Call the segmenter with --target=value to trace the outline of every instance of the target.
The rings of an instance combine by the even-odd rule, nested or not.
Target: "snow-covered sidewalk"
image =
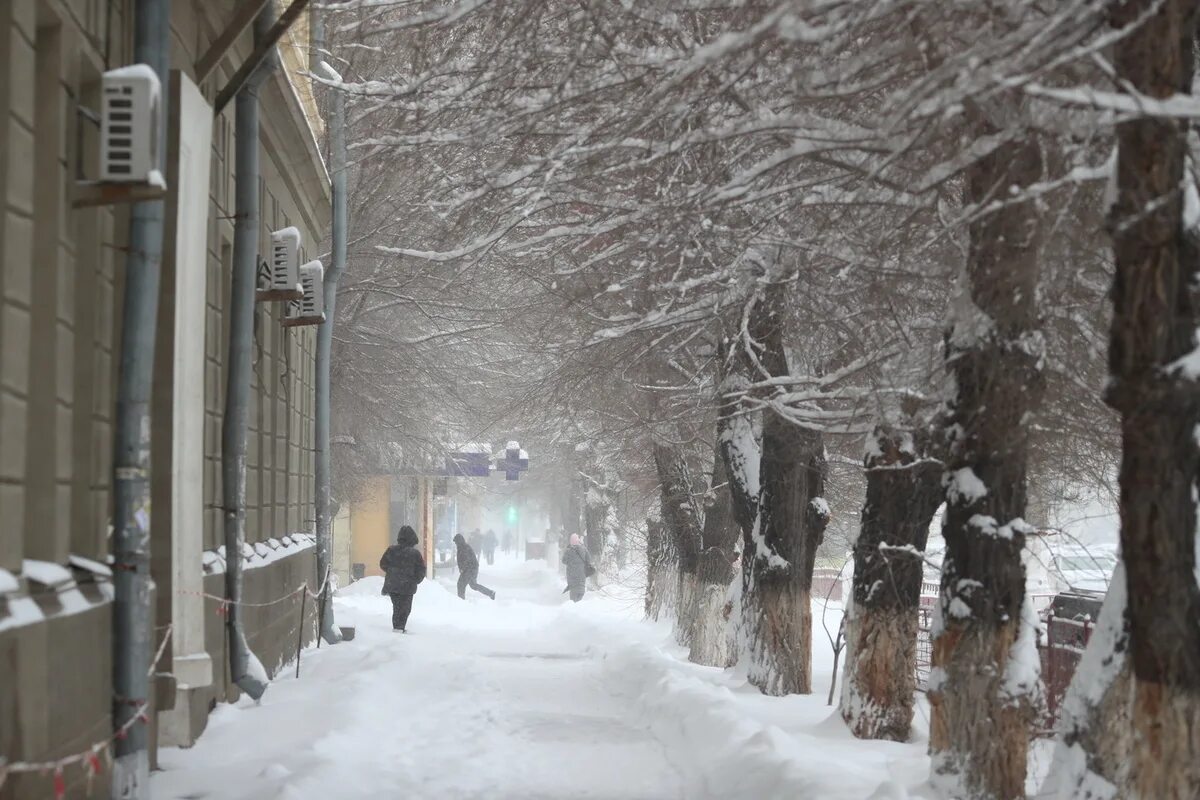
[[[152,787],[155,798],[189,798],[317,800],[327,798],[591,798],[617,800],[672,798],[820,798],[834,800],[904,797],[902,787],[919,783],[929,770],[923,742],[903,745],[855,741],[825,701],[832,662],[816,610],[815,695],[765,699],[733,673],[688,664],[670,641],[668,626],[643,623],[637,595],[617,589],[591,593],[578,606],[565,600],[560,579],[541,564],[505,561],[481,571],[481,581],[499,592],[495,602],[469,591],[467,603],[458,599],[448,584],[426,581],[418,592],[407,636],[390,632],[390,602],[379,595],[380,579],[366,579],[342,591],[335,602],[339,624],[358,626],[355,641],[305,652],[300,681],[288,670],[273,683],[260,706],[247,701],[218,709],[195,748],[163,750]]]

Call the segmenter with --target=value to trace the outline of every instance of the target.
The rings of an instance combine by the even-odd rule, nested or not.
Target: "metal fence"
[[[1057,720],[1064,697],[1093,632],[1094,624],[1088,617],[1072,618],[1054,615],[1051,611],[1046,614],[1043,629],[1039,634],[1038,647],[1045,693],[1045,714],[1039,726],[1042,731],[1051,732]],[[932,654],[932,617],[938,598],[938,584],[923,582],[918,613],[919,617],[916,653],[916,679],[919,691],[927,690]]]
[[[827,599],[831,602],[841,602],[843,599],[842,570],[830,568],[815,568],[813,574],[811,595],[814,599],[823,601]]]
[[[1094,624],[1090,619],[1072,619],[1054,616],[1051,612],[1047,617],[1045,643],[1039,642],[1043,681],[1045,688],[1046,709],[1045,728],[1050,731],[1057,721],[1062,701],[1093,632]]]

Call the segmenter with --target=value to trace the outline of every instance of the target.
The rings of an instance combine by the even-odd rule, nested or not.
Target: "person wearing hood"
[[[578,535],[572,533],[569,545],[562,557],[562,561],[565,566],[567,581],[567,590],[572,601],[579,602],[584,596],[586,589],[586,579],[595,573],[589,554]]]
[[[488,564],[493,566],[495,558],[495,553],[498,543],[498,538],[494,530],[490,529],[486,531],[482,540],[482,547]]]
[[[496,596],[494,591],[478,583],[479,561],[476,553],[461,534],[457,534],[454,539],[457,549],[456,560],[459,573],[457,588],[459,597],[465,600],[465,591],[468,586],[494,600]]]
[[[426,565],[424,559],[417,547],[419,540],[412,526],[404,525],[399,530],[396,544],[389,547],[382,556],[380,562],[380,569],[384,571],[385,577],[382,594],[390,596],[393,608],[392,623],[394,632],[405,632],[408,619],[411,612],[413,597],[420,582],[426,577]]]

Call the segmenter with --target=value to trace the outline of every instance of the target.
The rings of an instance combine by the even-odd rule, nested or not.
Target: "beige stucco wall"
[[[351,562],[364,564],[366,576],[380,575],[379,561],[384,551],[392,542],[389,505],[392,479],[388,476],[370,476],[362,479],[355,491],[351,512],[352,541],[351,552]]]
[[[0,520],[0,568],[19,577],[28,558],[66,565],[71,554],[104,561],[108,551],[114,403],[128,206],[73,209],[70,202],[77,172],[95,177],[96,129],[75,113],[78,104],[96,109],[102,71],[126,63],[131,33],[123,14],[130,4],[105,0],[0,0],[0,182],[5,187],[0,213]],[[0,594],[0,753],[11,760],[40,760],[59,756],[108,735],[111,700],[110,591],[76,570],[79,586],[45,587],[22,579],[16,593]],[[279,304],[258,306],[254,394],[249,435],[247,540],[256,543],[313,528],[313,395],[315,328],[283,329]],[[311,258],[330,220],[328,178],[320,157],[311,98],[297,97],[307,82],[279,70],[262,91],[263,242],[274,227],[300,227]],[[233,105],[214,124],[206,302],[204,384],[204,546],[215,549],[221,541],[220,428],[223,407],[233,203]],[[235,0],[173,0],[171,63],[188,71],[228,17]],[[247,632],[254,650],[271,670],[295,649],[300,610],[284,603],[275,614],[247,614]],[[316,577],[310,549],[247,572],[245,598],[258,603]],[[227,697],[223,630],[215,614],[205,613],[202,623],[215,670],[209,696]],[[246,34],[202,89],[212,99],[251,49]],[[45,775],[7,781],[0,800],[47,796]],[[79,771],[68,775],[69,797],[84,797],[84,779]],[[33,596],[44,611],[36,618],[17,617]],[[197,693],[195,721],[201,728],[209,703]],[[159,538],[155,571],[171,568]],[[220,576],[205,578],[207,590],[222,593]],[[170,621],[169,603],[160,604],[159,628]],[[99,780],[91,797],[105,797],[105,780]],[[285,52],[283,60],[294,73],[300,62]]]

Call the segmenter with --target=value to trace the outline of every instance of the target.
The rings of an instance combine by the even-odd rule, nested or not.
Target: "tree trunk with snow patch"
[[[847,651],[840,707],[841,715],[856,737],[904,742],[910,737],[916,687],[915,674],[919,600],[923,573],[923,557],[930,523],[943,497],[940,462],[928,457],[930,436],[924,431],[915,435],[876,427],[865,460],[867,488],[854,555],[853,600],[847,609],[846,630]]]
[[[1126,782],[1132,745],[1132,725],[1131,673],[1128,657],[1129,636],[1124,565],[1119,564],[1111,577],[1110,586],[1090,640],[1062,704],[1058,741],[1047,778],[1038,797],[1050,800],[1116,800],[1118,789]]]
[[[1021,556],[1026,533],[1027,417],[1041,394],[1043,350],[1036,309],[1040,215],[1034,203],[1015,194],[1041,178],[1043,167],[1039,146],[1031,141],[1010,141],[979,159],[967,169],[965,204],[979,209],[1004,199],[1006,205],[982,213],[970,224],[968,258],[958,297],[953,301],[944,359],[957,389],[949,404],[946,508],[943,532],[946,544],[929,683],[933,782],[951,797],[973,800],[1013,800],[1023,798],[1032,711],[1039,683],[1035,623],[1025,602],[1025,576]],[[1003,110],[971,108],[975,135],[996,134],[991,119]]]
[[[652,518],[647,521],[647,546],[646,561],[647,579],[646,602],[646,615],[648,619],[659,620],[663,614],[673,612],[677,586],[677,558],[673,546],[661,520]]]
[[[715,453],[710,490],[712,501],[706,509],[702,531],[702,550],[699,557],[696,611],[689,660],[695,663],[721,667],[731,667],[737,660],[732,628],[728,623],[729,609],[729,587],[735,576],[733,567],[734,551],[741,531],[733,517],[732,501],[726,466],[718,448]]]
[[[1195,295],[1200,253],[1185,228],[1195,223],[1197,200],[1188,167],[1187,119],[1146,115],[1118,123],[1117,196],[1112,212],[1115,265],[1107,402],[1120,413],[1123,451],[1119,474],[1122,554],[1127,577],[1133,744],[1128,774],[1119,794],[1132,800],[1177,800],[1200,797],[1200,589],[1197,583],[1197,479],[1200,473],[1197,425],[1200,421],[1199,361],[1196,355],[1197,299]],[[1115,44],[1113,61],[1118,78],[1141,96],[1157,101],[1191,93],[1197,8],[1193,0],[1132,0],[1111,6],[1113,26],[1134,28]]]
[[[596,571],[589,581],[593,588],[598,588],[600,571],[603,562],[604,550],[610,531],[608,524],[611,500],[603,471],[596,468],[588,471],[597,473],[595,477],[589,475],[584,496],[583,511],[586,546]]]
[[[756,380],[789,375],[783,336],[786,283],[779,282],[768,285],[749,310],[745,326],[749,340],[739,341],[727,356],[722,407],[727,424],[719,438],[731,479],[734,514],[743,531],[742,582],[739,646],[748,658],[747,671],[750,682],[769,695],[811,692],[812,615],[810,597],[815,556],[828,522],[829,510],[823,496],[826,468],[822,433],[790,421],[772,409],[763,413],[761,446],[755,441],[750,423],[743,415],[727,411],[736,400],[738,388]]]
[[[661,490],[661,512],[666,534],[671,541],[677,556],[678,573],[674,633],[680,645],[689,645],[696,611],[697,581],[701,533],[700,513],[696,501],[693,483],[684,453],[679,447],[657,443],[652,447]]]

